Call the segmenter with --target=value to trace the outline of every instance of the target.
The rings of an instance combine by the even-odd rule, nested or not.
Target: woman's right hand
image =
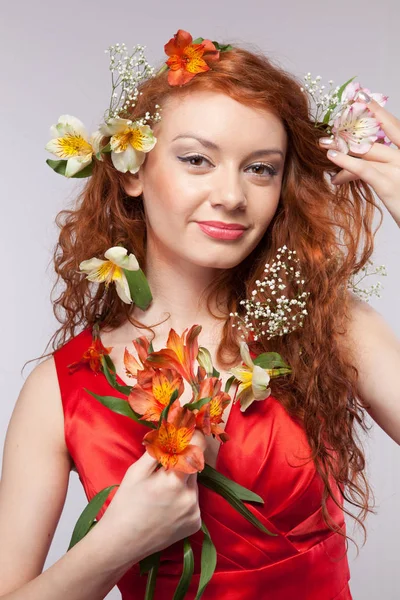
[[[201,518],[198,500],[197,474],[187,474],[162,468],[155,472],[158,462],[145,451],[141,458],[129,467],[108,507],[96,527],[108,531],[108,539],[112,536],[113,545],[124,562],[130,560],[137,562],[143,558],[167,547],[179,540],[197,532],[201,526]],[[191,441],[204,451],[206,447],[205,437],[200,431],[196,430]]]

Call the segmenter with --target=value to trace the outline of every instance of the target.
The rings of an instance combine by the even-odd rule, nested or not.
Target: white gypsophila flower
[[[360,282],[368,276],[372,276],[376,275],[387,276],[387,270],[385,265],[377,266],[373,272],[369,271],[369,268],[373,266],[373,261],[369,259],[364,267],[349,279],[348,288],[349,289],[362,300],[368,302],[372,296],[376,296],[381,299],[380,291],[383,289],[381,282],[379,281],[368,288],[363,288],[359,286]]]
[[[264,270],[266,274],[265,279],[256,281],[256,288],[251,292],[252,299],[245,299],[239,303],[244,306],[245,313],[242,317],[236,312],[229,315],[236,318],[242,339],[248,338],[248,332],[252,333],[255,341],[261,336],[266,335],[268,340],[277,335],[284,335],[303,325],[304,318],[308,313],[306,309],[306,299],[310,294],[302,289],[306,280],[300,278],[300,271],[293,266],[288,266],[291,261],[297,266],[299,262],[295,255],[296,251],[288,250],[288,259],[281,259],[288,249],[286,245],[279,248],[275,260],[271,265],[267,263]],[[285,283],[290,277],[297,285],[297,294],[291,300],[283,294],[276,296],[287,287]],[[267,298],[265,302],[257,299],[265,297],[266,288],[268,288],[273,299]]]
[[[140,94],[139,89],[140,84],[146,80],[156,76],[155,69],[148,63],[144,53],[145,46],[139,44],[135,45],[129,54],[126,45],[118,43],[109,47],[105,52],[110,54],[110,61],[109,70],[111,71],[112,85],[112,90],[110,104],[105,114],[104,119],[106,122],[113,118],[125,115],[128,116],[135,105]],[[160,113],[161,107],[157,103],[154,108],[158,109],[153,116],[147,113],[143,120],[144,125],[150,120],[154,122],[159,121],[161,117]]]
[[[251,293],[251,299],[240,300],[240,305],[244,306],[244,314],[240,315],[236,312],[229,315],[237,321],[231,325],[238,328],[242,339],[248,339],[250,333],[255,342],[262,336],[267,336],[268,340],[277,335],[282,336],[292,332],[299,327],[303,327],[305,318],[308,314],[305,304],[310,292],[304,291],[305,280],[301,276],[300,270],[293,265],[289,266],[290,261],[298,263],[298,259],[293,257],[297,252],[289,250],[287,260],[280,260],[287,249],[286,244],[277,250],[276,260],[271,264],[267,263],[264,270],[266,277],[262,280],[255,280],[256,288]],[[378,275],[387,276],[386,265],[380,265],[372,272],[368,272],[369,267],[373,265],[373,260],[368,260],[367,264],[354,276],[348,282],[348,289],[363,300],[368,301],[374,295],[381,297],[379,292],[383,287],[379,281],[368,288],[359,287],[360,282],[367,276],[380,274]],[[286,280],[290,279],[297,285],[297,293],[291,300],[283,294],[277,296],[277,290],[283,291],[286,287],[282,274]],[[273,298],[268,297],[264,302],[257,298],[265,298],[267,288]]]

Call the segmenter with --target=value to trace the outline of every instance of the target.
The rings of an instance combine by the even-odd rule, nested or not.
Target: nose
[[[220,170],[217,176],[218,180],[213,182],[213,188],[214,192],[211,198],[211,203],[213,207],[222,206],[231,211],[238,209],[243,209],[247,204],[245,193],[241,179],[241,175],[233,165]]]

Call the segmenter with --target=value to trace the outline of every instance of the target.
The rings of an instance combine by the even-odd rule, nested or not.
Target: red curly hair
[[[168,71],[141,83],[137,104],[122,116],[136,119],[173,96],[183,96],[197,90],[219,92],[247,106],[271,111],[281,119],[288,137],[288,148],[279,203],[275,214],[262,239],[249,256],[234,268],[221,271],[206,292],[207,305],[210,311],[210,301],[228,290],[227,314],[217,355],[218,362],[227,368],[236,364],[239,356],[236,329],[232,328],[231,312],[244,313],[240,300],[249,297],[258,279],[262,279],[265,264],[275,257],[278,248],[284,245],[296,250],[308,294],[307,315],[303,326],[288,334],[267,339],[261,336],[257,342],[257,351],[277,351],[293,369],[291,375],[271,380],[272,394],[280,401],[291,416],[303,424],[311,449],[309,460],[313,460],[324,483],[322,504],[325,522],[333,531],[338,529],[325,507],[329,495],[338,504],[331,487],[332,478],[336,481],[344,499],[360,510],[356,516],[344,508],[362,527],[366,541],[366,529],[363,523],[368,512],[373,512],[370,501],[373,494],[365,475],[365,458],[356,427],[366,431],[364,406],[357,394],[357,370],[340,340],[350,317],[349,279],[365,265],[373,251],[374,234],[371,230],[375,209],[383,213],[375,203],[370,188],[360,180],[332,189],[325,172],[338,170],[319,147],[318,140],[325,132],[317,127],[310,115],[310,105],[297,80],[258,51],[236,48],[220,53],[220,61],[213,62],[209,71],[197,75],[183,87],[170,86],[167,81]],[[127,175],[115,170],[107,153],[102,161],[94,159],[93,174],[87,179],[74,207],[60,212],[55,219],[61,233],[53,255],[57,279],[52,292],[62,278],[64,289],[54,301],[54,312],[61,325],[49,342],[55,350],[80,330],[100,319],[102,327],[115,328],[128,320],[137,327],[146,327],[129,316],[130,307],[120,300],[114,290],[90,283],[79,270],[79,262],[94,256],[102,256],[109,247],[121,244],[136,255],[146,273],[146,226],[142,198],[131,200],[123,189]],[[286,293],[289,298],[291,283],[288,279]],[[261,299],[265,302],[268,296],[267,289]]]

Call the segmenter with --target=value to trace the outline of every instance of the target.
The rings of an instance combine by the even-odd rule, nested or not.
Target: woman
[[[240,338],[235,313],[244,318],[246,301],[263,276],[264,269],[285,246],[296,250],[309,299],[305,322],[285,335],[247,337],[253,356],[266,351],[278,352],[292,368],[291,376],[271,379],[271,395],[241,411],[238,403],[230,404],[223,415],[229,443],[197,434],[207,464],[263,497],[265,505],[253,508],[261,522],[277,534],[273,538],[258,531],[212,491],[199,487],[199,507],[219,553],[216,572],[202,597],[240,599],[267,596],[279,600],[350,599],[343,497],[359,509],[360,525],[370,508],[370,490],[364,474],[364,455],[355,431],[355,422],[364,428],[365,408],[395,442],[400,443],[400,420],[395,401],[399,343],[379,314],[347,290],[349,277],[363,267],[373,252],[372,219],[376,208],[372,188],[400,224],[399,149],[375,142],[362,157],[353,152],[327,156],[326,149],[338,145],[310,120],[308,101],[296,80],[264,58],[239,48],[216,51],[205,40],[200,72],[194,76],[184,61],[199,49],[181,29],[164,48],[170,57],[166,69],[142,83],[136,105],[126,113],[133,119],[149,112],[156,101],[162,106],[162,118],[152,128],[157,140],[137,169],[133,150],[125,163],[116,151],[92,159],[93,171],[74,211],[65,211],[54,264],[66,287],[54,304],[65,311],[54,355],[33,370],[20,394],[7,437],[0,509],[0,538],[8,556],[0,561],[0,598],[101,598],[117,582],[124,599],[143,598],[146,581],[139,573],[138,560],[172,544],[162,555],[154,598],[171,599],[182,571],[182,538],[194,532],[195,572],[187,598],[194,598],[198,587],[201,540],[195,474],[188,477],[154,470],[156,462],[143,454],[143,426],[115,414],[83,392],[83,387],[101,395],[111,394],[107,379],[82,367],[69,374],[67,366],[79,362],[92,343],[92,325],[100,320],[102,345],[110,350],[120,384],[128,383],[124,350],[132,351],[132,340],[152,331],[154,351],[164,348],[171,328],[180,333],[195,323],[202,325],[198,343],[208,349],[224,383],[240,360]],[[122,483],[93,530],[44,574],[39,575],[64,501],[69,470],[74,464],[89,499],[109,484]],[[78,266],[119,244],[135,254],[150,284],[153,300],[146,312],[123,301],[112,286],[93,288]],[[394,145],[400,143],[400,122],[374,99],[367,104]],[[20,480],[30,482],[22,498],[18,492]],[[328,171],[339,171],[332,185],[324,175]],[[46,510],[39,526],[36,516],[45,505]],[[186,388],[179,402],[191,400]],[[32,434],[35,418],[41,436]],[[110,129],[101,146],[113,137]],[[262,300],[274,293],[264,289]]]

